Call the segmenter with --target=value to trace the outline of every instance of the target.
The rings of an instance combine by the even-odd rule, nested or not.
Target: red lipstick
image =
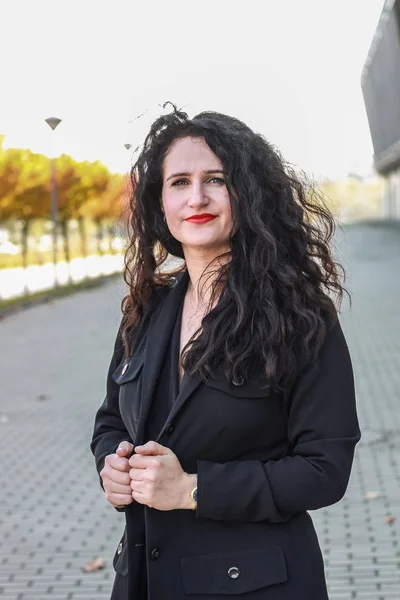
[[[203,224],[208,222],[216,218],[216,215],[213,215],[209,213],[201,213],[203,214],[193,215],[184,220],[196,224]]]

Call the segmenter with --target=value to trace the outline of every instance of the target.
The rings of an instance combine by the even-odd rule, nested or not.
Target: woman
[[[321,204],[313,203],[313,193],[288,166],[271,144],[237,119],[214,112],[203,112],[192,119],[175,109],[154,122],[131,174],[134,192],[130,204],[130,246],[127,252],[125,277],[130,289],[123,303],[123,316],[108,374],[106,399],[96,415],[92,448],[108,502],[126,514],[126,529],[113,561],[116,573],[112,599],[182,600],[192,596],[206,600],[240,597],[257,600],[325,600],[327,595],[322,556],[308,511],[339,502],[347,487],[355,446],[360,437],[356,412],[352,366],[333,300],[343,295],[339,268],[330,255],[329,241],[333,232],[333,218]],[[173,272],[164,269],[168,253],[185,260]]]

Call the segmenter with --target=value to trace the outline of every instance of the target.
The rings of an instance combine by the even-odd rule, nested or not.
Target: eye
[[[218,183],[225,184],[225,180],[221,178],[217,177],[214,177],[209,180],[211,181],[217,181]]]
[[[182,180],[177,180],[172,183],[172,186],[177,186],[178,184],[183,182],[184,183],[187,181],[180,179]]]

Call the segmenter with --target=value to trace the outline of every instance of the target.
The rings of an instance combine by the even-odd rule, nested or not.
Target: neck
[[[184,252],[186,264],[190,280],[189,282],[188,291],[193,297],[196,304],[203,304],[209,301],[211,294],[212,286],[218,275],[218,269],[230,260],[229,256],[214,260],[229,249],[221,249],[217,252],[212,252],[208,251],[188,249],[184,248]]]

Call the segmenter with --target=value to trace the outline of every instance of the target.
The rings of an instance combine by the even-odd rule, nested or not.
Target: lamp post
[[[53,155],[51,158],[51,197],[50,210],[52,222],[53,248],[53,253],[54,275],[55,279],[54,281],[55,287],[58,287],[57,266],[57,224],[58,202],[55,159]],[[45,119],[45,121],[53,131],[54,131],[61,122],[61,119],[53,117]]]

